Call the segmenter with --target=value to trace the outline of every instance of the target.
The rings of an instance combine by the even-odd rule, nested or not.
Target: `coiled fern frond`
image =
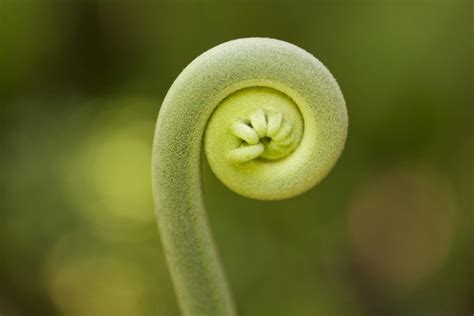
[[[153,147],[153,181],[155,208],[164,250],[182,312],[186,315],[235,315],[235,309],[208,225],[201,188],[201,150],[203,146],[212,170],[227,187],[244,196],[257,199],[275,200],[293,197],[310,189],[328,174],[342,152],[346,139],[348,120],[344,98],[334,78],[322,63],[306,51],[286,42],[265,38],[247,38],[227,42],[205,52],[185,68],[168,91],[159,113]]]

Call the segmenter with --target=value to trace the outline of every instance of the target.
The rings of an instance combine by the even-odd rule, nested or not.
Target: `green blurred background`
[[[348,144],[334,171],[319,186],[298,198],[277,202],[261,202],[240,197],[223,186],[204,163],[204,188],[211,226],[241,315],[271,316],[286,315],[356,316],[415,315],[446,316],[471,315],[474,311],[472,186],[473,182],[473,2],[456,0],[316,1],[238,1],[0,0],[0,170],[1,188],[0,211],[0,315],[5,316],[32,315],[100,316],[105,315],[179,315],[178,309],[161,248],[153,211],[150,183],[150,156],[155,118],[167,90],[181,70],[196,56],[217,44],[240,37],[263,36],[287,40],[313,53],[333,72],[346,98],[350,120]]]

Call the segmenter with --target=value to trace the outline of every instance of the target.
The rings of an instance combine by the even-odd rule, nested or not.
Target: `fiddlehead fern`
[[[271,200],[288,198],[304,192],[322,180],[335,164],[344,146],[348,121],[344,98],[334,78],[324,66],[309,53],[291,44],[273,39],[247,38],[228,42],[209,50],[197,58],[182,71],[166,95],[158,117],[153,148],[153,182],[155,206],[163,246],[182,312],[187,315],[235,315],[233,302],[210,234],[201,191],[200,164],[201,150],[203,143],[210,166],[219,179],[231,189],[247,197]]]

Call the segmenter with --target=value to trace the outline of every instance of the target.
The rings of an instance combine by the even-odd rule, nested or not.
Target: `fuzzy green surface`
[[[298,107],[304,122],[304,132],[299,145],[281,166],[273,170],[284,169],[276,173],[271,185],[259,187],[259,194],[247,196],[269,199],[287,198],[304,192],[323,179],[335,164],[344,146],[347,130],[347,114],[343,96],[334,78],[324,66],[309,53],[291,44],[278,40],[259,38],[247,38],[224,43],[202,54],[183,70],[167,93],[158,117],[153,147],[153,185],[156,214],[166,257],[182,312],[186,315],[231,315],[235,313],[229,289],[211,237],[204,206],[201,187],[201,169],[200,154],[207,124],[215,108],[228,96],[234,92],[249,87],[267,87],[277,90],[291,98]],[[247,184],[256,189],[262,182],[258,175]]]

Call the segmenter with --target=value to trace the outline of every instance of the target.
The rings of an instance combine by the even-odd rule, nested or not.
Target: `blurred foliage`
[[[5,316],[34,315],[179,315],[163,255],[153,213],[150,183],[150,153],[154,124],[161,101],[178,72],[203,51],[224,41],[240,37],[265,36],[285,40],[305,48],[322,60],[337,78],[346,97],[350,120],[349,138],[345,152],[329,177],[312,191],[297,198],[278,202],[251,201],[229,191],[213,176],[204,160],[204,189],[212,227],[241,315],[323,315],[327,316],[432,315],[471,315],[474,311],[472,190],[473,176],[473,5],[471,1],[448,0],[378,1],[240,1],[0,0],[0,313]]]

